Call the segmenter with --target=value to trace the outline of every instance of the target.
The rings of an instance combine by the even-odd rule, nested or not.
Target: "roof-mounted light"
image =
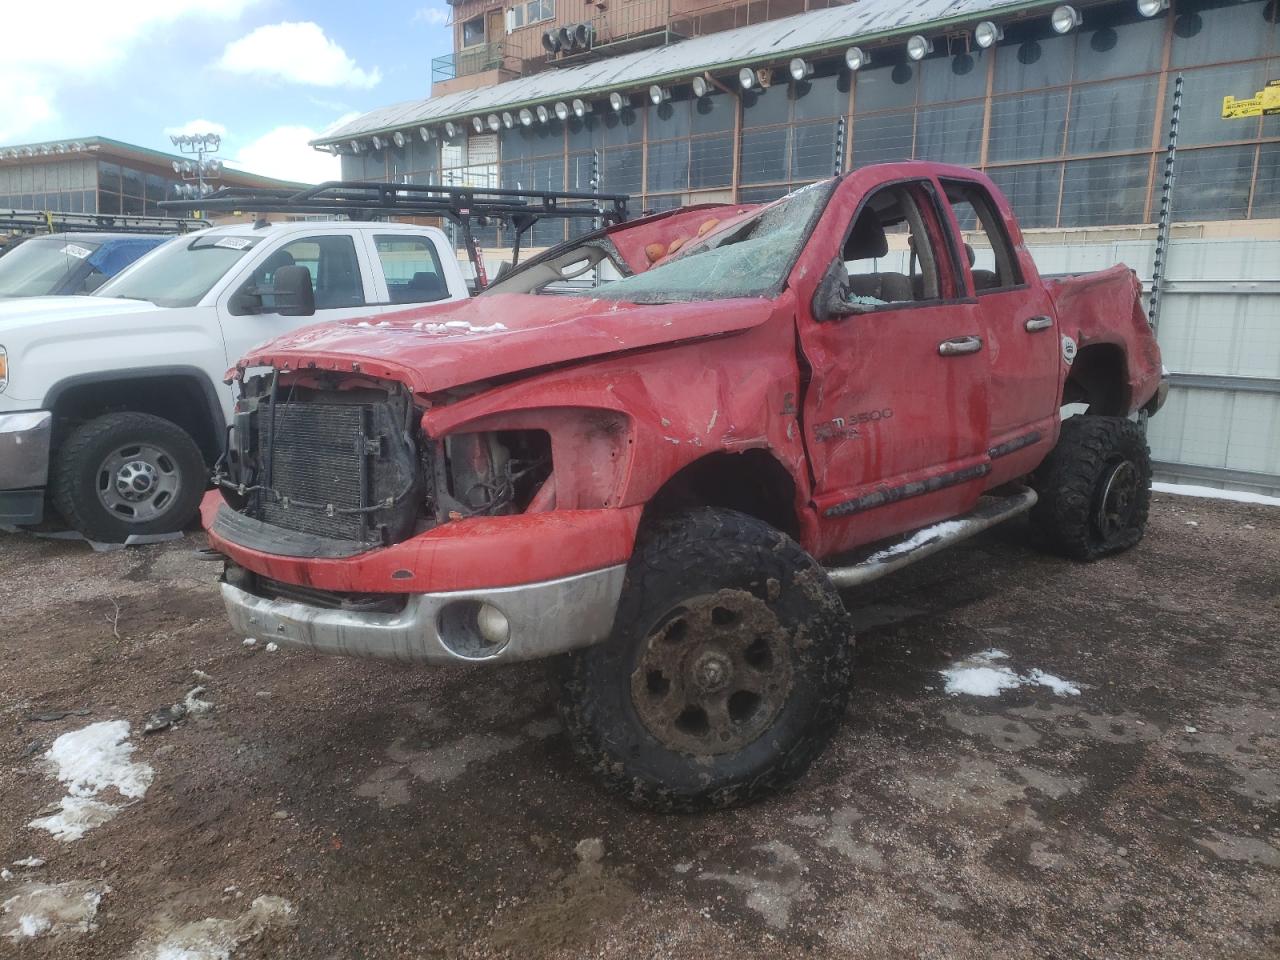
[[[982,21],[975,26],[973,34],[974,41],[979,48],[986,49],[991,47],[1004,37],[1002,28],[991,21]]]
[[[755,89],[758,83],[755,71],[748,67],[742,67],[738,74],[739,83],[744,90],[750,90]]]
[[[568,104],[562,101],[554,103],[554,111],[556,118],[563,122],[567,120],[570,113],[570,109]]]
[[[1139,12],[1143,17],[1150,18],[1155,16],[1169,8],[1169,0],[1138,0],[1137,4],[1137,8]]]
[[[609,96],[609,102],[612,109],[616,112],[621,112],[626,105],[626,101],[622,94],[618,92],[612,92]]]
[[[592,112],[592,108],[591,103],[580,98],[575,98],[570,105],[574,116],[580,119],[585,117],[586,114]]]
[[[399,148],[403,148],[408,140],[402,131],[395,131],[392,136],[392,142]]]
[[[536,115],[539,122],[543,124],[547,123],[549,120],[551,115],[548,109],[545,105],[538,105],[536,108]]]
[[[798,82],[806,79],[814,74],[814,68],[813,64],[799,57],[791,59],[788,66],[790,75],[793,80]]]
[[[516,117],[510,112],[504,112],[501,117],[502,126],[508,129],[513,129],[516,122]]]
[[[844,55],[844,60],[847,67],[850,71],[856,72],[868,64],[870,60],[869,54],[860,47],[855,46],[847,49]]]
[[[1057,34],[1066,34],[1082,24],[1082,18],[1080,13],[1075,7],[1068,5],[1061,5],[1054,9],[1051,15],[1051,27]]]
[[[534,114],[527,108],[523,108],[519,110],[518,117],[520,124],[525,127],[530,127],[534,120]]]
[[[933,52],[933,44],[931,40],[922,35],[917,34],[910,37],[907,42],[906,48],[908,57],[914,61],[919,61],[929,54]]]
[[[671,99],[671,93],[670,89],[656,84],[650,86],[648,91],[650,101],[656,106]]]

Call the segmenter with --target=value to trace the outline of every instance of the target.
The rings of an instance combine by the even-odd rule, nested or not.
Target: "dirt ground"
[[[92,930],[0,942],[0,956],[150,960],[173,930],[227,930],[235,958],[650,957],[1277,957],[1280,943],[1280,510],[1158,495],[1147,540],[1129,555],[1084,567],[1037,554],[1025,526],[1014,523],[845,598],[860,622],[855,698],[833,747],[791,794],[727,814],[663,817],[641,813],[601,793],[569,752],[542,666],[428,670],[269,651],[229,635],[214,586],[218,565],[196,559],[200,538],[97,555],[85,545],[0,533],[0,571],[5,629],[0,640],[0,817],[0,904],[41,883],[81,881],[102,896]],[[66,793],[41,756],[59,734],[117,718],[131,723],[134,758],[155,770],[149,790],[80,840],[65,843],[28,824]],[[940,669],[991,648],[1024,675],[1037,668],[1077,686],[1078,695],[1033,683],[990,697],[947,694]],[[148,715],[199,685],[212,709],[152,736],[141,734]],[[33,856],[45,866],[11,866]]]

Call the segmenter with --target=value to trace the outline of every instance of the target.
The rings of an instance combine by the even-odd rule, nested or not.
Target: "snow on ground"
[[[31,821],[28,826],[45,830],[62,842],[69,842],[81,839],[88,831],[113,819],[122,807],[94,799],[68,796],[60,800],[60,809],[47,815]]]
[[[30,882],[22,884],[15,895],[7,899],[1,905],[4,915],[0,919],[0,934],[16,942],[40,937],[91,932],[96,926],[94,919],[103,896],[111,890],[104,884],[85,881],[72,881],[55,884]]]
[[[1060,695],[1079,695],[1080,690],[1076,685],[1036,668],[1025,674],[1019,674],[1009,667],[996,662],[1008,658],[1004,652],[993,649],[975,654],[941,672],[945,680],[946,693],[990,697],[998,696],[1002,691],[1023,686],[1043,686]]]
[[[273,896],[258,896],[244,913],[234,919],[211,918],[171,927],[166,931],[155,930],[137,944],[130,956],[130,960],[228,960],[241,945],[259,936],[270,927],[287,923],[293,911],[292,903],[282,898]]]
[[[921,529],[908,539],[893,545],[868,557],[866,562],[883,562],[913,550],[931,541],[946,536],[965,524],[961,521],[947,521]]]
[[[112,787],[124,797],[135,800],[144,796],[155,775],[151,766],[130,760],[135,748],[128,740],[131,725],[125,720],[99,722],[58,737],[45,755],[57,778],[67,786],[68,795],[61,800],[60,809],[30,822],[29,826],[46,830],[65,843],[79,839],[90,829],[110,820],[122,807],[97,799],[97,794]]]
[[[1235,502],[1273,506],[1280,506],[1280,497],[1267,496],[1262,494],[1240,491],[1220,489],[1195,485],[1186,485],[1161,482],[1153,482],[1151,487],[1154,492],[1201,498],[1221,499]]]

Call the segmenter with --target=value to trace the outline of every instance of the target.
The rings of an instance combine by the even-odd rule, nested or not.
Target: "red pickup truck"
[[[1165,399],[1160,357],[1129,268],[1054,279],[1040,277],[1005,199],[985,175],[959,167],[913,162],[875,166],[805,187],[771,204],[691,207],[614,226],[532,258],[470,301],[308,328],[272,341],[236,366],[240,392],[229,450],[202,511],[212,547],[226,557],[223,595],[232,623],[244,635],[320,652],[428,663],[513,661],[559,655],[563,718],[578,751],[611,787],[637,803],[664,810],[729,806],[796,780],[827,743],[848,700],[852,636],[839,588],[871,581],[1006,518],[1028,511],[1048,547],[1085,561],[1137,544],[1148,516],[1150,462],[1142,423]]]

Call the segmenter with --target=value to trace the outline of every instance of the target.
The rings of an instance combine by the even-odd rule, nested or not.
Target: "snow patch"
[[[1079,686],[1038,669],[1034,669],[1025,674],[1019,674],[1009,667],[996,662],[1008,658],[1006,653],[993,649],[978,653],[941,672],[944,678],[946,692],[951,694],[990,697],[999,696],[1004,690],[1025,686],[1044,686],[1059,695],[1080,695]]]
[[[144,796],[153,779],[154,773],[151,766],[130,760],[135,748],[128,740],[131,727],[126,720],[98,722],[76,731],[69,732],[57,738],[44,757],[56,768],[56,777],[65,784],[73,797],[90,797],[110,787],[115,787],[123,796],[136,799]]]
[[[171,927],[139,943],[130,955],[130,960],[228,960],[241,945],[258,937],[269,928],[287,923],[294,909],[290,901],[274,896],[258,896],[247,910],[235,919],[211,918]]]
[[[1196,485],[1186,485],[1161,482],[1153,482],[1151,488],[1153,492],[1164,493],[1190,497],[1218,499],[1242,503],[1276,506],[1280,506],[1280,497],[1269,496],[1250,492],[1219,489]]]
[[[459,333],[476,334],[482,334],[506,331],[508,329],[505,324],[498,322],[487,325],[474,325],[465,321],[449,321],[443,322],[417,321],[411,327],[416,331],[435,335]]]
[[[909,552],[925,544],[947,536],[954,531],[964,526],[963,521],[946,521],[919,530],[913,536],[906,540],[895,544],[868,557],[866,562],[883,562]]]
[[[24,883],[17,894],[4,901],[2,905],[4,916],[0,921],[0,934],[15,942],[39,937],[87,933],[97,928],[94,919],[103,896],[111,891],[109,886],[83,881],[71,881],[66,883],[48,884],[33,882]]]
[[[131,727],[126,720],[99,722],[58,737],[45,755],[45,761],[53,768],[56,778],[67,786],[68,795],[61,800],[59,810],[48,816],[31,821],[29,826],[46,830],[65,843],[79,839],[89,830],[113,818],[121,807],[95,799],[98,793],[114,787],[119,794],[130,799],[138,799],[144,796],[154,777],[151,766],[130,760],[135,748],[128,740]]]
[[[60,802],[60,808],[57,812],[30,821],[28,827],[45,830],[62,842],[70,842],[81,839],[88,831],[113,819],[122,807],[94,799],[66,796]]]

